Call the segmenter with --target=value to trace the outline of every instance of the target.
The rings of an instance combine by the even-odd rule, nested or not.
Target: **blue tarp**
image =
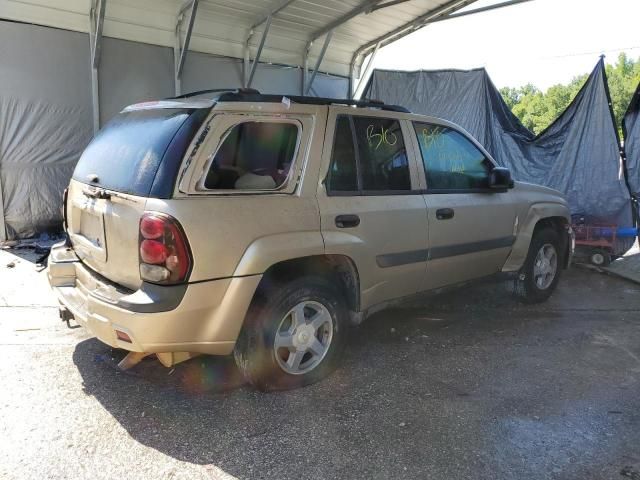
[[[640,196],[640,83],[636,90],[623,120],[624,143],[624,147],[626,155],[626,161],[629,186],[633,194]]]

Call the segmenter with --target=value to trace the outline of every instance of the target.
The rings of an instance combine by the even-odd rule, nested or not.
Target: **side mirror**
[[[514,187],[514,182],[511,176],[511,173],[509,169],[502,167],[496,167],[490,172],[489,181],[489,188],[493,190],[505,190],[510,189]]]

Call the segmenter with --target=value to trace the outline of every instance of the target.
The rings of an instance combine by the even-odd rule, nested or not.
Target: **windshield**
[[[118,115],[103,128],[85,150],[80,159],[73,174],[74,179],[83,183],[93,183],[108,189],[140,196],[148,196],[167,148],[178,131],[193,111],[189,109],[158,109],[125,112]]]

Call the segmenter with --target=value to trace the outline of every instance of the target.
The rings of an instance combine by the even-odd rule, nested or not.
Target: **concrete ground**
[[[612,262],[605,270],[618,276],[640,283],[640,246],[636,240],[636,242],[633,247],[621,257]]]
[[[88,337],[83,329],[69,330],[60,322],[43,273],[38,273],[28,251],[0,253],[0,478],[253,479],[265,478],[328,479],[640,479],[640,285],[577,267],[566,274],[555,296],[543,306],[523,307],[504,294],[503,285],[487,284],[471,287],[406,308],[382,312],[352,332],[343,366],[330,378],[307,389],[264,395],[243,386],[230,358],[198,358],[169,371],[149,359],[128,374],[117,371],[114,364],[123,355]]]

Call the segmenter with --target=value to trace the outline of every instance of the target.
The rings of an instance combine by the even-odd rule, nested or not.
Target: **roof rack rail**
[[[183,99],[190,98],[196,96],[203,95],[211,93],[223,93],[246,94],[250,93],[253,94],[259,94],[261,93],[257,90],[249,88],[219,88],[215,89],[209,89],[196,91],[168,98],[170,100]]]
[[[342,105],[366,108],[376,108],[381,110],[405,113],[410,113],[410,111],[404,107],[396,105],[388,105],[381,101],[373,99],[357,100],[320,97],[288,95],[266,94],[261,94],[258,90],[250,88],[225,89],[221,88],[217,89],[201,90],[174,97],[168,98],[171,100],[192,98],[191,97],[213,93],[219,94],[217,98],[217,102],[250,102],[281,103],[284,96],[294,103],[312,105]]]
[[[222,94],[218,98],[218,102],[250,102],[281,103],[283,96],[295,103],[313,105],[343,105],[367,108],[377,108],[382,110],[406,113],[410,113],[410,111],[404,107],[396,105],[388,105],[379,100],[370,99],[362,100],[339,99],[335,98],[304,96],[267,94],[262,94],[255,90],[249,89],[244,90],[237,90],[232,92],[228,91]]]

